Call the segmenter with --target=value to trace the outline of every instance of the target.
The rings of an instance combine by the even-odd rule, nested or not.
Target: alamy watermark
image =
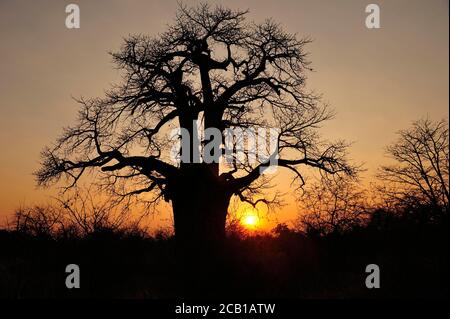
[[[380,269],[378,265],[374,264],[371,264],[367,265],[365,270],[369,275],[366,277],[365,284],[368,289],[372,289],[376,288],[376,289],[380,288]]]
[[[370,13],[366,16],[365,24],[368,29],[378,29],[381,27],[380,20],[380,9],[379,5],[375,4],[370,4],[366,6],[365,11],[366,13]]]
[[[68,289],[79,288],[80,288],[80,269],[78,265],[76,264],[70,264],[66,266],[65,271],[68,274],[65,281],[65,284]]]
[[[199,122],[194,119],[192,134],[186,128],[180,128],[174,129],[169,133],[169,138],[175,141],[170,153],[170,157],[173,162],[180,163],[209,163],[242,164],[256,165],[261,164],[260,169],[260,173],[272,173],[276,172],[278,161],[278,140],[280,133],[280,129],[276,128],[264,128],[260,127],[256,128],[242,128],[240,127],[228,128],[222,131],[215,127],[207,128],[203,131],[200,128]]]
[[[71,3],[73,4],[69,4],[65,7],[65,11],[67,14],[65,22],[65,26],[69,29],[80,29],[80,9],[79,5]],[[371,3],[373,4],[368,4],[365,8],[365,12],[368,14],[365,20],[365,24],[368,29],[378,29],[381,27],[380,20],[380,9],[379,5]]]
[[[76,4],[70,4],[66,6],[65,11],[68,14],[65,21],[66,28],[71,29],[79,29],[80,27],[80,9],[78,5]]]

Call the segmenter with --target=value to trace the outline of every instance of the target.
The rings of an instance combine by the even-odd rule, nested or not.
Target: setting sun
[[[255,228],[258,226],[259,222],[259,218],[256,213],[252,212],[248,212],[241,220],[242,224],[248,228]]]

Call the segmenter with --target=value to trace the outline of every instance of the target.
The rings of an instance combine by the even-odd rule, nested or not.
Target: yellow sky
[[[381,28],[369,30],[365,26],[365,7],[372,1],[354,0],[290,0],[265,1],[247,0],[209,1],[221,3],[233,8],[250,9],[249,18],[258,21],[271,17],[282,23],[288,31],[313,37],[314,41],[308,48],[315,72],[309,75],[309,88],[321,92],[337,112],[337,118],[322,128],[323,135],[330,139],[343,138],[355,142],[351,149],[351,157],[358,162],[364,162],[367,169],[366,180],[371,178],[379,164],[385,161],[382,148],[394,139],[397,130],[408,126],[411,121],[427,115],[433,118],[448,117],[448,0],[421,1],[405,0],[377,1],[381,9]],[[72,124],[75,119],[77,106],[70,96],[99,96],[119,77],[107,52],[118,49],[124,36],[135,33],[156,34],[165,30],[167,23],[171,22],[177,7],[177,1],[130,0],[63,1],[57,0],[24,1],[2,0],[0,6],[0,222],[17,207],[46,200],[53,191],[36,189],[32,173],[38,166],[39,152],[44,146],[50,144],[61,132],[62,127]],[[68,30],[65,26],[65,5],[77,2],[81,11],[81,29]],[[296,209],[290,204],[279,216],[280,221],[292,219]],[[288,183],[279,182],[283,190],[289,190]],[[185,1],[188,5],[197,2]]]

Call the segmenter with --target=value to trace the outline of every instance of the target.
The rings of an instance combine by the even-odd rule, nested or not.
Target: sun
[[[241,219],[241,223],[246,227],[252,229],[256,228],[260,222],[258,215],[253,211],[251,210],[247,210],[245,216]]]

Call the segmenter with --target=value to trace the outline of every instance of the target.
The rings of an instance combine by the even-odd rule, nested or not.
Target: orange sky
[[[369,180],[383,161],[383,147],[395,139],[395,131],[408,126],[411,121],[427,115],[436,119],[448,116],[448,56],[448,0],[421,1],[405,0],[377,1],[381,8],[381,29],[368,30],[365,26],[365,6],[373,1],[351,0],[336,1],[296,0],[259,1],[253,0],[209,1],[221,3],[233,8],[250,9],[249,19],[260,21],[271,16],[288,30],[301,36],[310,35],[315,41],[308,47],[315,72],[309,75],[309,88],[321,92],[337,112],[337,118],[322,128],[323,135],[330,139],[344,138],[355,143],[350,150],[354,161],[365,163],[365,180]],[[124,36],[135,33],[156,34],[163,31],[172,20],[177,7],[177,1],[136,0],[124,1],[79,1],[42,0],[38,1],[2,0],[0,4],[0,150],[0,223],[18,206],[45,201],[53,190],[37,190],[31,173],[38,167],[39,153],[44,146],[50,144],[61,132],[62,127],[72,124],[76,116],[77,106],[70,96],[101,96],[111,83],[118,79],[118,72],[113,69],[108,51],[117,50]],[[65,27],[65,5],[76,2],[81,8],[81,29],[69,30]],[[280,221],[292,220],[297,209],[291,203],[277,216]],[[283,175],[277,180],[282,191],[287,191],[289,187]],[[165,220],[170,220],[169,216],[159,216]],[[196,1],[184,1],[189,5]]]

